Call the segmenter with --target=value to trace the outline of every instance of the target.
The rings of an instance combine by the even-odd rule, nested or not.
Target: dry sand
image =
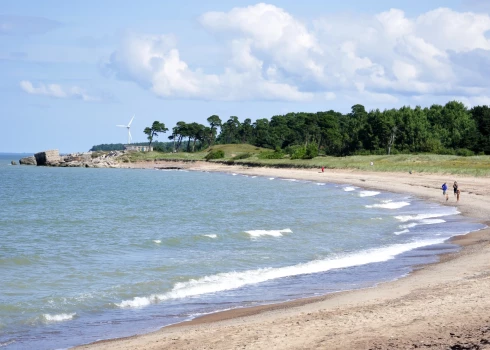
[[[439,263],[419,267],[416,272],[396,281],[381,284],[373,288],[339,293],[275,305],[227,311],[199,318],[183,324],[165,328],[150,334],[101,342],[79,347],[83,349],[324,349],[409,349],[420,348],[443,349],[490,349],[490,230],[486,229],[452,239],[463,247],[461,251],[443,256]],[[273,177],[291,178],[325,182],[350,184],[364,188],[409,194],[445,205],[455,206],[465,215],[487,224],[490,217],[490,178],[457,177],[450,175],[367,172],[340,170],[327,170],[323,173],[318,169],[303,170],[268,168],[253,168],[204,163],[150,162],[131,165],[127,167],[148,168],[180,167],[192,170],[228,172]],[[458,203],[452,193],[452,182],[457,180],[462,193]],[[440,189],[442,182],[447,182],[450,191],[449,202],[445,201]]]

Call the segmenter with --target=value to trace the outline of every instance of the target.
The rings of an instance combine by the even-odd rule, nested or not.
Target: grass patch
[[[271,154],[271,150],[256,147],[249,145],[215,145],[201,152],[191,153],[182,152],[176,153],[146,152],[132,152],[123,156],[130,162],[162,160],[186,160],[191,161],[204,160],[209,153],[215,151],[224,151],[224,158],[209,161],[213,162],[254,166],[262,166],[288,168],[319,168],[323,166],[328,169],[355,169],[369,171],[391,172],[438,173],[457,174],[471,176],[490,176],[490,156],[474,156],[466,157],[451,155],[420,154],[416,155],[405,154],[395,155],[361,155],[345,157],[317,157],[310,159],[292,159],[288,158],[276,159],[262,159],[261,153]],[[369,164],[373,162],[373,167]]]

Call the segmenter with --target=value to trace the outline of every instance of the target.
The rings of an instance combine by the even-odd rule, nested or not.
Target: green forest
[[[155,150],[167,152],[172,151],[196,152],[216,144],[249,144],[274,150],[278,157],[287,152],[294,158],[311,158],[319,155],[342,156],[371,154],[376,155],[408,153],[429,153],[468,156],[475,155],[490,154],[490,108],[486,106],[478,106],[468,109],[462,102],[452,101],[443,106],[434,104],[430,107],[411,107],[405,106],[398,109],[374,110],[366,111],[365,107],[359,104],[352,106],[350,113],[344,114],[332,110],[314,113],[291,113],[254,120],[247,118],[241,122],[237,116],[232,116],[225,120],[216,115],[207,118],[208,125],[180,121],[169,131],[162,122],[156,121],[144,131],[150,143],[157,137],[166,133],[170,142],[153,142]]]

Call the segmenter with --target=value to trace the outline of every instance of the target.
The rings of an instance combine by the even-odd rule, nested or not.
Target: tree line
[[[461,102],[451,101],[443,106],[435,104],[426,108],[405,106],[398,109],[372,110],[368,111],[360,104],[354,105],[349,113],[345,114],[331,110],[325,112],[309,113],[291,113],[258,119],[253,122],[249,117],[241,122],[237,116],[231,116],[225,121],[215,114],[207,118],[208,125],[180,121],[169,131],[162,122],[156,121],[144,130],[150,144],[159,133],[169,133],[173,151],[195,152],[215,144],[245,143],[278,151],[292,149],[316,149],[317,153],[336,156],[363,154],[426,153],[468,155],[481,154],[490,154],[490,106],[477,106],[469,109]]]

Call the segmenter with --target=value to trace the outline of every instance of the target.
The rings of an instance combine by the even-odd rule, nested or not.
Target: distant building
[[[144,152],[148,152],[153,151],[153,147],[151,146],[142,146],[132,145],[128,144],[130,145],[124,145],[124,149],[127,151],[133,151]]]

